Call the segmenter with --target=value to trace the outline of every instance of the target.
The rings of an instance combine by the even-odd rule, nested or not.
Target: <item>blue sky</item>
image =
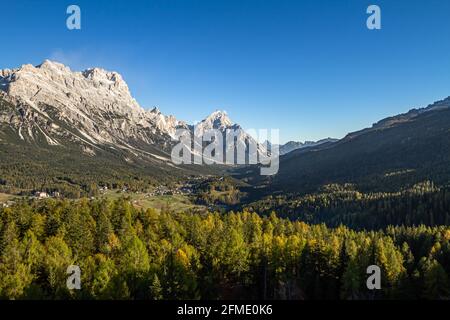
[[[304,1],[266,0],[201,0],[93,1],[15,0],[2,2],[0,68],[13,68],[25,63],[38,64],[47,58],[65,63],[75,70],[96,66],[120,72],[128,83],[133,95],[143,107],[158,106],[163,112],[191,122],[200,120],[216,109],[225,109],[232,119],[247,128],[279,128],[282,141],[295,140],[314,140],[327,137],[343,137],[346,133],[368,126],[384,117],[422,106],[450,95],[450,0],[413,1],[317,0]],[[66,27],[66,7],[71,4],[80,5],[82,13],[82,30],[70,32]],[[366,29],[366,8],[371,4],[380,5],[382,12],[382,29],[373,31]]]

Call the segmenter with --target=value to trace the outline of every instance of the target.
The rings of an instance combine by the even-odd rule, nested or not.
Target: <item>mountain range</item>
[[[372,127],[350,133],[342,139],[329,143],[324,143],[308,148],[298,149],[286,154],[280,158],[280,169],[276,176],[268,178],[259,176],[257,170],[242,170],[242,177],[262,190],[261,186],[266,186],[265,192],[271,194],[278,192],[295,192],[300,193],[315,192],[322,186],[335,183],[340,184],[352,183],[358,185],[359,189],[365,191],[396,191],[404,189],[426,180],[430,180],[439,185],[448,185],[450,177],[450,97],[431,104],[425,108],[413,109],[406,113],[384,119],[376,123]]]
[[[38,188],[39,181],[52,184],[86,184],[100,178],[103,181],[120,180],[124,177],[125,181],[140,180],[146,177],[164,181],[187,175],[193,174],[217,172],[217,168],[191,165],[175,165],[170,160],[171,150],[176,141],[175,136],[177,129],[187,130],[196,136],[202,136],[208,129],[216,129],[223,133],[231,129],[238,132],[237,143],[244,144],[253,138],[244,131],[241,126],[231,121],[226,112],[217,110],[195,125],[191,125],[170,115],[165,115],[157,108],[145,109],[133,98],[127,85],[120,74],[99,68],[91,68],[77,73],[60,63],[47,60],[37,66],[27,64],[15,69],[0,69],[0,157],[2,161],[0,169],[3,174],[1,185]]]
[[[207,173],[214,169],[203,166],[176,166],[170,160],[170,152],[174,143],[176,129],[194,130],[194,126],[178,120],[173,116],[163,115],[156,107],[145,111],[131,95],[127,85],[120,74],[97,68],[88,69],[81,72],[74,72],[62,64],[46,60],[38,66],[24,65],[16,69],[0,70],[0,151],[2,179],[1,185],[23,188],[39,188],[40,181],[60,188],[61,184],[76,185],[85,185],[98,180],[104,183],[123,181],[127,183],[137,181],[141,184],[158,181],[162,182],[190,174]],[[215,128],[222,130],[237,127],[224,112],[216,111],[195,126],[202,129]]]
[[[195,136],[201,136],[207,129],[217,129],[224,134],[228,129],[238,130],[237,142],[244,144],[253,138],[229,118],[226,112],[217,110],[195,125],[164,114],[157,108],[145,109],[133,98],[126,83],[120,74],[95,67],[76,73],[63,64],[47,60],[38,66],[24,65],[19,68],[0,70],[0,191],[10,192],[33,189],[88,189],[91,184],[124,184],[138,188],[149,184],[165,183],[193,174],[216,174],[224,170],[222,166],[176,165],[170,161],[172,147],[178,142],[174,138],[178,129],[188,130]],[[281,157],[279,174],[272,177],[261,177],[257,166],[234,169],[238,176],[257,187],[267,186],[268,192],[283,191],[308,192],[328,183],[355,183],[366,189],[394,189],[428,179],[445,184],[450,180],[450,97],[420,109],[413,109],[406,113],[384,119],[365,129],[351,133],[339,140],[329,138],[314,142],[289,142],[279,147]],[[271,144],[257,146],[262,151]]]

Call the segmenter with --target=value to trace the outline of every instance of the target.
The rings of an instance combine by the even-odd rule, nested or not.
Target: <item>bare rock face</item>
[[[238,129],[230,119],[225,111],[217,110],[211,114],[203,120],[195,125],[195,131],[196,135],[201,135],[207,130],[215,129],[223,132],[228,129]]]
[[[172,115],[166,116],[161,113],[159,109],[155,107],[151,111],[147,111],[146,115],[157,129],[168,134],[171,138],[175,138],[175,133],[178,128],[183,129],[189,129],[189,128],[186,122],[178,120]]]
[[[24,140],[33,140],[36,132],[42,133],[50,144],[61,144],[66,139],[78,141],[88,145],[109,144],[118,145],[125,148],[131,148],[131,142],[150,144],[163,143],[168,142],[178,126],[187,127],[185,123],[178,121],[172,116],[165,116],[159,112],[147,111],[143,109],[131,95],[128,87],[121,75],[116,72],[109,72],[100,68],[94,68],[79,72],[73,72],[66,65],[47,60],[35,67],[29,64],[24,65],[17,69],[11,69],[0,70],[0,91],[4,92],[4,98],[16,105],[16,110],[9,110],[7,115],[4,110],[1,122],[9,122],[16,130],[20,138]]]
[[[216,129],[225,134],[230,129],[237,132],[237,142],[244,146],[247,141],[255,141],[237,124],[233,123],[224,111],[216,111],[194,126],[178,120],[173,116],[166,116],[156,108],[144,110],[132,96],[127,84],[119,73],[97,68],[88,69],[81,72],[75,72],[63,64],[47,60],[37,66],[27,64],[15,69],[0,70],[0,103],[5,100],[10,107],[1,107],[0,112],[0,129],[8,128],[13,130],[17,138],[26,142],[38,144],[43,142],[49,146],[66,145],[70,143],[79,147],[80,152],[93,157],[98,150],[124,150],[129,154],[139,158],[150,156],[161,161],[161,153],[167,160],[170,156],[171,147],[175,142],[177,129],[186,129],[196,136],[202,136],[208,129]]]

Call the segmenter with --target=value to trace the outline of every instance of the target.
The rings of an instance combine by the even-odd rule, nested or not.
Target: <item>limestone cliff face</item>
[[[81,152],[94,157],[98,148],[130,152],[137,157],[150,155],[159,160],[168,160],[177,128],[186,129],[198,137],[210,129],[220,130],[225,135],[226,131],[231,129],[237,132],[237,143],[245,146],[246,141],[255,141],[237,124],[233,123],[225,111],[216,111],[194,126],[178,120],[173,116],[166,116],[156,108],[145,111],[132,96],[127,84],[119,73],[107,71],[100,68],[92,68],[76,73],[63,64],[47,60],[37,66],[28,64],[15,69],[0,70],[0,99],[7,102],[9,107],[2,106],[0,110],[0,126],[2,130],[6,128],[11,129],[18,139],[31,143],[45,142],[50,146],[72,144],[79,145]],[[155,149],[161,153],[153,154]],[[162,153],[166,158],[160,158]]]
[[[177,120],[174,116],[166,116],[154,110],[148,111],[144,110],[131,95],[128,87],[121,75],[116,72],[110,72],[97,67],[80,72],[74,72],[62,64],[46,60],[42,64],[35,67],[31,65],[24,65],[17,69],[6,69],[0,71],[0,90],[4,99],[15,105],[16,109],[2,110],[0,120],[11,125],[22,140],[32,141],[37,133],[43,134],[51,145],[63,144],[66,139],[75,140],[87,145],[110,144],[123,148],[133,149],[133,144],[145,144],[158,145],[162,148],[168,145],[177,127],[188,127],[185,123]]]

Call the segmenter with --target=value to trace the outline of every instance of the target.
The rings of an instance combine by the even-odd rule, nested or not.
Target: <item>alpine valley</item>
[[[232,122],[224,111],[216,111],[194,126],[170,116],[163,115],[156,107],[145,111],[131,95],[127,85],[118,73],[95,68],[75,73],[62,64],[46,60],[39,66],[25,65],[17,69],[0,71],[0,161],[1,183],[3,191],[15,193],[40,190],[57,191],[69,197],[76,197],[89,192],[93,185],[118,187],[126,186],[134,190],[144,190],[150,185],[169,183],[190,175],[217,173],[219,169],[206,166],[176,166],[170,160],[171,150],[176,141],[175,135],[176,129],[186,129],[198,135],[209,129],[217,129],[224,133],[228,128],[239,131],[238,142],[245,143],[245,139],[252,139],[239,125]]]
[[[182,128],[197,137],[209,129],[217,129],[224,135],[228,129],[238,130],[237,143],[245,145],[253,138],[223,111],[215,111],[195,125],[164,114],[156,108],[144,108],[134,99],[121,75],[98,68],[75,72],[60,63],[47,60],[38,66],[28,65],[0,71],[0,258],[0,299],[371,299],[450,299],[450,97],[432,104],[381,120],[369,128],[348,134],[342,139],[327,138],[316,142],[290,142],[280,146],[279,172],[272,176],[260,176],[260,165],[176,165],[170,160],[177,130]],[[67,266],[81,267],[81,290],[69,290],[66,284]],[[367,285],[367,266],[378,266],[382,276],[380,283],[382,289],[373,291]],[[181,308],[184,314],[210,314],[207,310]],[[274,146],[267,142],[257,146],[259,151],[271,151]]]

